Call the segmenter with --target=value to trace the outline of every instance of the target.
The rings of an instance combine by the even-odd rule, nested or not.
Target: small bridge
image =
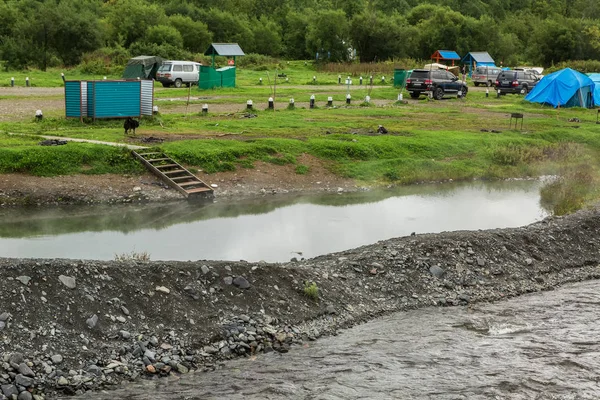
[[[167,184],[181,193],[188,198],[202,198],[213,197],[214,193],[213,189],[181,165],[171,158],[161,152],[153,152],[149,150],[133,150],[132,154],[145,165],[147,169],[160,178]]]

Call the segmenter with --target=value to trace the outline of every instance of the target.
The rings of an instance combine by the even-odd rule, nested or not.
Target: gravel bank
[[[561,218],[553,217],[524,228],[422,235],[393,239],[339,253],[282,264],[201,261],[193,262],[109,262],[55,259],[0,259],[0,399],[46,399],[119,385],[124,381],[158,375],[185,374],[192,370],[208,370],[219,368],[221,360],[272,351],[287,352],[290,347],[389,312],[433,305],[448,306],[498,300],[530,292],[551,289],[563,283],[600,277],[600,211],[596,208]],[[305,295],[305,282],[314,282],[318,289],[318,300]]]

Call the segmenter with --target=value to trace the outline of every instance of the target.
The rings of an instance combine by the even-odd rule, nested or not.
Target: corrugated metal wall
[[[104,80],[100,81],[65,81],[65,99],[66,117],[73,117],[112,118],[139,117],[143,115],[152,115],[153,101],[153,89],[154,81],[150,80],[121,81],[113,81]]]
[[[78,118],[81,117],[81,85],[79,81],[66,81],[65,84],[65,101],[66,117],[74,117]]]
[[[153,97],[154,81],[148,80],[142,80],[141,83],[141,115],[152,115],[153,110]]]
[[[92,83],[92,87],[94,91],[92,95],[94,106],[94,118],[101,118],[128,117],[141,116],[141,81],[97,81]]]

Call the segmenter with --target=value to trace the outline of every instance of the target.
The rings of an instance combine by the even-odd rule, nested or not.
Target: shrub
[[[299,164],[301,165],[297,165],[295,170],[296,174],[303,175],[308,173],[309,169],[309,167],[305,165]]]
[[[304,284],[304,291],[303,289],[305,296],[306,296],[314,300],[318,300],[318,288],[316,283],[315,282],[311,282],[305,281]]]

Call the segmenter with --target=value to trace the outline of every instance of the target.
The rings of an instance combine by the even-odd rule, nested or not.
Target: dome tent
[[[596,106],[600,106],[600,73],[591,73],[593,74],[588,74],[591,80],[595,83],[594,96],[594,101]]]
[[[594,82],[587,76],[569,68],[564,69],[553,73],[546,76],[540,80],[525,98],[527,101],[545,104],[549,104],[555,107],[583,107],[590,108],[594,106],[593,96],[594,88]]]

